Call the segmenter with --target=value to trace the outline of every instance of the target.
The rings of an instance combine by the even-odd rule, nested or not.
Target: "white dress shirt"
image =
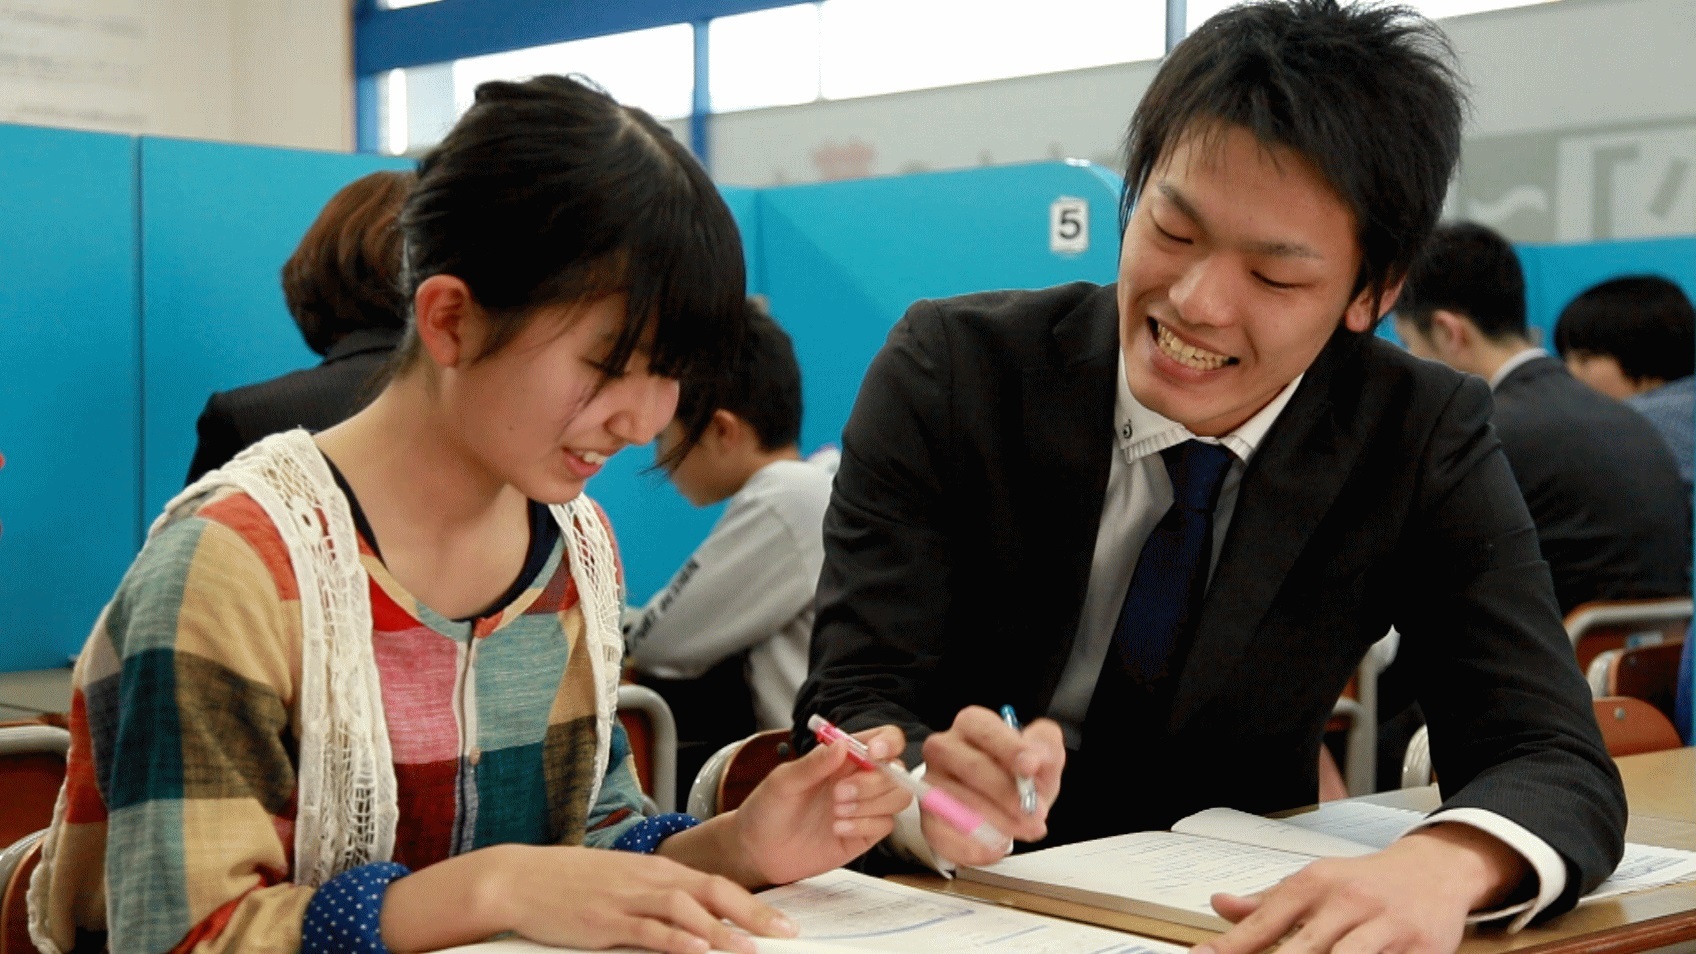
[[[1245,467],[1301,383],[1300,375],[1249,420],[1222,438],[1203,438],[1141,405],[1130,392],[1120,354],[1115,415],[1115,443],[1089,580],[1072,649],[1047,713],[1061,726],[1068,748],[1076,748],[1099,673],[1109,651],[1118,616],[1143,545],[1156,524],[1171,506],[1173,494],[1160,451],[1190,439],[1223,445],[1236,455],[1225,478],[1215,509],[1210,574],[1232,518]],[[1546,842],[1511,820],[1484,809],[1459,808],[1436,812],[1417,827],[1422,828],[1442,822],[1468,824],[1501,840],[1520,854],[1538,878],[1535,898],[1506,908],[1473,915],[1471,922],[1515,916],[1508,929],[1517,931],[1562,893],[1566,880],[1566,865]],[[898,852],[947,875],[954,867],[936,856],[923,839],[916,803],[900,814],[891,840]],[[1522,353],[1509,363],[1515,366],[1538,355]]]
[[[1524,364],[1534,359],[1547,356],[1548,352],[1540,347],[1532,346],[1518,352],[1505,361],[1488,380],[1488,384],[1493,393],[1510,374]]]

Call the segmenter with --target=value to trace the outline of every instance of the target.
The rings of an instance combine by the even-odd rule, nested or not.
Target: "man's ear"
[[[1398,279],[1385,288],[1384,292],[1374,300],[1371,288],[1363,289],[1351,303],[1344,316],[1344,323],[1350,330],[1359,333],[1366,333],[1391,312],[1403,289],[1406,277]]]
[[[1451,355],[1469,348],[1477,334],[1470,320],[1455,312],[1438,308],[1432,312],[1431,337],[1434,345],[1444,354]]]
[[[715,450],[723,451],[736,445],[742,438],[748,425],[732,412],[721,408],[714,411],[702,439],[712,438]]]
[[[419,286],[413,299],[416,329],[422,348],[434,363],[441,367],[455,367],[468,362],[476,356],[476,342],[468,338],[474,323],[471,319],[478,307],[468,287],[463,280],[451,275],[439,274],[425,279]]]

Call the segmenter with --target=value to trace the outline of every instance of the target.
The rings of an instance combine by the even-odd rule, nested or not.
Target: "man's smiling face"
[[[1222,436],[1244,423],[1309,367],[1341,321],[1356,332],[1368,331],[1377,316],[1369,290],[1351,296],[1361,260],[1353,213],[1310,162],[1290,149],[1264,145],[1244,127],[1217,126],[1194,130],[1177,140],[1150,174],[1128,224],[1123,242],[1117,291],[1127,382],[1139,403],[1203,436]]]

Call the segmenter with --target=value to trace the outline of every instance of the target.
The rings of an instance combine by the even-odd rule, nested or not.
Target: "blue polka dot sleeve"
[[[391,882],[411,873],[405,866],[391,862],[378,862],[351,869],[333,878],[320,887],[310,901],[304,915],[301,954],[388,954],[388,949],[382,940],[380,915],[384,897]]]
[[[699,825],[701,820],[685,813],[668,813],[645,819],[622,834],[612,845],[612,849],[652,855],[666,838]]]

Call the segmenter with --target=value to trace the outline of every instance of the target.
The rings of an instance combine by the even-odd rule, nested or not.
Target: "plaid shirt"
[[[297,950],[311,889],[291,884],[302,627],[296,584],[285,544],[260,507],[244,494],[224,490],[152,540],[140,554],[97,624],[75,668],[64,817],[55,831],[48,914],[52,936],[69,951],[79,930],[106,931],[113,952]],[[448,621],[410,597],[361,539],[361,553],[370,578],[374,649],[394,761],[400,814],[393,859],[414,869],[488,845],[513,842],[608,847],[640,822],[641,797],[623,730],[614,724],[611,756],[596,804],[588,804],[595,759],[595,681],[582,643],[584,620],[560,540],[530,587],[494,615],[469,622]]]

